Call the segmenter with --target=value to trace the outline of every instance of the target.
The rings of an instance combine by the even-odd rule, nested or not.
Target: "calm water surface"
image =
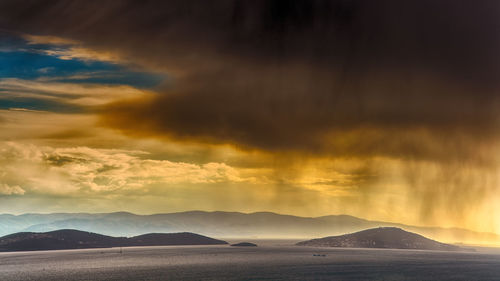
[[[0,253],[0,280],[132,280],[136,281],[143,280],[500,280],[500,254],[495,252],[483,253],[455,253],[424,251],[347,249],[317,248],[290,246],[265,246],[254,248],[238,248],[226,246],[183,246],[181,247],[137,247],[118,249],[99,249],[8,253]]]

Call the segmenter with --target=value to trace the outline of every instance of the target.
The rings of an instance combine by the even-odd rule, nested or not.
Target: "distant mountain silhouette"
[[[300,246],[336,247],[355,248],[380,248],[403,249],[437,250],[444,251],[454,251],[465,250],[460,247],[435,241],[414,233],[405,231],[402,229],[394,227],[380,227],[366,230],[354,233],[337,236],[332,236],[318,239],[314,239],[297,243]]]
[[[75,230],[67,229],[43,233],[23,232],[0,237],[0,251],[25,251],[48,250],[74,249],[95,248],[123,247],[132,246],[157,246],[180,245],[209,245],[228,244],[227,242],[192,233],[153,233],[129,238],[123,237],[113,237],[94,233]]]
[[[0,215],[0,235],[4,235],[19,232],[45,232],[63,229],[74,229],[114,236],[134,236],[149,233],[193,232],[213,237],[240,238],[292,238],[305,239],[330,235],[338,235],[376,227],[399,227],[437,240],[446,241],[476,243],[481,242],[500,243],[500,236],[492,233],[481,233],[458,228],[420,227],[394,223],[366,220],[346,215],[335,215],[311,218],[277,214],[268,212],[261,212],[248,214],[235,212],[214,212],[191,211],[187,212],[149,215],[138,215],[126,212],[94,214],[80,213],[35,214],[13,215]]]

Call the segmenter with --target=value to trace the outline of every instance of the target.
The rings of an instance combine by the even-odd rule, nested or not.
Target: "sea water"
[[[500,280],[500,254],[496,252],[483,253],[422,251],[412,250],[316,248],[309,247],[289,246],[231,247],[227,245],[212,246],[136,247],[122,248],[27,252],[0,253],[0,280],[34,280],[38,281],[51,280],[177,280]]]

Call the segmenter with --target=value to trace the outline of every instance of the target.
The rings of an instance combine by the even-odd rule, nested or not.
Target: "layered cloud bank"
[[[139,151],[93,149],[85,147],[65,148],[38,147],[31,145],[22,145],[9,142],[2,144],[0,152],[3,167],[8,167],[2,175],[3,188],[7,194],[24,194],[19,186],[29,187],[33,190],[52,191],[56,193],[67,193],[83,191],[95,192],[106,191],[142,189],[146,186],[155,184],[190,183],[198,183],[239,182],[252,181],[252,178],[242,178],[236,169],[222,163],[210,163],[199,165],[161,160],[142,159],[138,157],[147,153]]]
[[[145,171],[167,171],[165,176],[154,175],[156,185],[182,184],[212,184],[204,193],[221,195],[193,200],[183,194],[178,200],[191,207],[238,209],[239,197],[224,197],[230,182],[234,192],[249,193],[253,199],[241,208],[245,210],[260,208],[306,215],[346,212],[366,217],[407,221],[411,223],[456,225],[498,232],[499,130],[498,99],[500,66],[497,54],[500,44],[498,15],[500,4],[496,1],[467,2],[441,1],[219,1],[208,3],[201,1],[116,1],[103,3],[96,1],[3,1],[0,5],[0,26],[25,41],[3,45],[25,49],[63,61],[100,62],[90,68],[78,65],[79,71],[53,71],[64,64],[53,64],[54,69],[42,68],[35,77],[2,76],[0,88],[13,106],[2,107],[0,125],[7,127],[2,140],[13,141],[12,136],[30,134],[20,125],[13,126],[5,121],[20,115],[19,107],[67,115],[88,130],[76,128],[42,137],[37,131],[29,141],[40,149],[44,146],[74,159],[71,150],[87,149],[93,153],[105,153],[100,159],[123,157],[109,149],[148,152],[141,156],[125,153],[126,158],[115,160]],[[61,166],[72,171],[66,180],[53,185],[56,190],[72,189],[70,183],[78,182],[77,191],[136,189],[147,192],[152,177],[139,171],[133,180],[127,177],[132,168],[118,167],[99,175],[95,167],[109,164],[90,161],[77,164],[70,161]],[[9,185],[2,194],[20,195]],[[31,189],[20,183],[11,183],[28,193]],[[28,103],[28,99],[45,102]],[[102,176],[102,181],[89,183]]]

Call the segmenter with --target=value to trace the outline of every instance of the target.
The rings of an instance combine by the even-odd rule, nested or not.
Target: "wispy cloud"
[[[80,41],[54,36],[34,35],[28,34],[23,34],[22,37],[29,42],[27,43],[30,44],[42,44],[61,45],[77,45],[82,43]]]
[[[124,63],[125,61],[116,52],[100,51],[84,47],[82,42],[75,40],[53,36],[33,35],[29,34],[25,34],[21,36],[27,41],[29,45],[52,45],[52,47],[39,49],[39,51],[48,55],[54,56],[64,60],[71,60],[76,59],[86,61],[99,61],[115,63]]]
[[[17,79],[13,78],[7,79],[0,79],[0,90],[2,90],[2,94],[1,98],[5,99],[12,98],[31,98],[52,100],[54,101],[82,106],[93,106],[102,105],[117,100],[140,97],[153,94],[146,90],[140,90],[130,86],[124,85],[103,85],[95,84],[48,82],[43,79],[41,81]]]
[[[126,62],[122,58],[115,53],[110,52],[98,51],[82,47],[70,47],[65,49],[54,49],[44,50],[43,52],[48,55],[54,56],[64,60],[71,60],[76,59],[84,61],[101,61],[106,62],[121,63]]]

